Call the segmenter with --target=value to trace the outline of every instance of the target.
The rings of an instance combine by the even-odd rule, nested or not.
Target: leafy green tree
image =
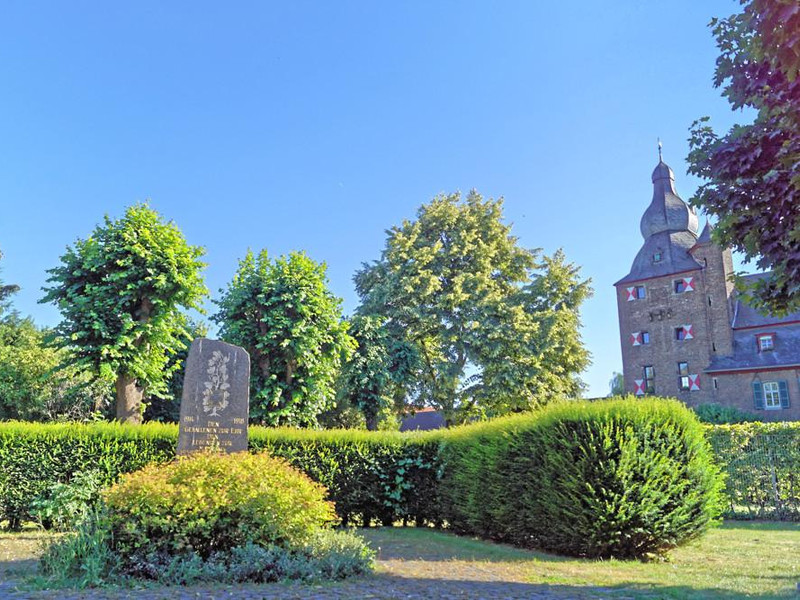
[[[19,286],[15,285],[4,285],[1,279],[0,282],[0,317],[10,309],[10,297],[14,294],[19,291]],[[0,251],[0,259],[2,259],[3,255]]]
[[[610,390],[609,397],[620,396],[625,395],[624,380],[623,374],[618,372],[614,372],[610,381],[609,382],[609,388]]]
[[[721,87],[733,109],[750,108],[756,113],[753,123],[735,126],[724,135],[716,134],[705,117],[691,125],[689,171],[706,180],[692,199],[692,203],[719,219],[713,234],[717,241],[741,251],[747,260],[756,259],[759,268],[772,270],[772,276],[745,286],[740,278],[739,286],[761,310],[782,314],[800,309],[800,77],[800,5],[795,1],[775,0],[745,0],[742,12],[725,19],[714,19],[711,24],[721,54],[717,60],[714,84]]]
[[[318,415],[334,404],[334,381],[342,363],[353,349],[354,342],[347,332],[348,325],[342,318],[341,301],[329,291],[325,265],[316,263],[302,252],[295,252],[272,261],[263,249],[257,257],[250,251],[241,262],[233,279],[217,302],[220,311],[212,318],[221,325],[220,335],[222,339],[245,348],[251,356],[251,393],[250,414],[252,421],[272,425],[316,426]]]
[[[488,340],[475,344],[483,377],[467,389],[470,398],[463,403],[462,412],[482,416],[493,416],[526,410],[557,399],[579,397],[585,386],[578,376],[590,363],[590,355],[581,341],[579,307],[591,294],[590,283],[579,278],[579,268],[567,262],[562,249],[550,256],[537,257],[535,271],[529,272],[530,282],[522,286],[520,292],[495,305],[485,323]]]
[[[55,343],[68,351],[70,361],[106,379],[116,381],[116,418],[122,422],[141,423],[144,408],[143,399],[145,392],[150,396],[161,396],[167,393],[167,382],[178,365],[170,362],[170,356],[186,347],[186,318],[181,309],[200,309],[199,303],[207,293],[201,273],[205,265],[199,260],[205,251],[199,246],[190,246],[174,222],[166,222],[146,205],[137,205],[127,209],[123,218],[113,220],[106,216],[104,225],[96,227],[89,239],[76,241],[61,258],[61,265],[49,271],[51,286],[41,302],[56,302],[64,319],[56,329]]]
[[[160,397],[154,397],[148,398],[144,416],[144,421],[177,422],[180,416],[180,406],[182,398],[185,366],[189,351],[189,347],[187,344],[184,348],[171,355],[166,370],[171,373],[167,385],[167,393]],[[191,340],[208,336],[208,326],[204,323],[187,317],[186,329]]]
[[[590,359],[580,340],[578,310],[581,302],[591,293],[587,281],[580,281],[577,268],[565,262],[562,252],[541,259],[538,251],[521,248],[502,220],[502,200],[485,200],[473,190],[464,200],[459,194],[438,196],[418,210],[417,219],[391,229],[381,259],[362,268],[354,278],[362,303],[359,314],[380,316],[416,350],[420,359],[416,374],[418,395],[417,401],[442,410],[448,423],[474,415],[493,415],[530,408],[563,394],[573,395],[581,389],[577,376]]]
[[[402,339],[393,338],[382,317],[357,315],[350,320],[350,333],[357,343],[357,347],[342,369],[339,381],[337,398],[338,402],[345,402],[357,408],[364,416],[367,430],[375,430],[379,428],[380,414],[389,411],[394,407],[395,398],[405,396],[405,391],[410,382],[418,364],[418,357],[414,348]]]
[[[39,330],[31,320],[12,315],[0,321],[0,420],[12,419],[29,421],[84,420],[92,417],[96,412],[104,410],[111,395],[110,387],[101,381],[93,381],[89,375],[71,367],[55,371],[59,364],[64,360],[63,351],[45,345],[46,330]]]

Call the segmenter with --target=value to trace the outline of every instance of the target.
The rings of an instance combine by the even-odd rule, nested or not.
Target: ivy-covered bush
[[[243,453],[229,454],[204,453],[177,459],[165,465],[153,465],[124,476],[103,494],[103,507],[79,527],[78,532],[55,540],[42,559],[42,572],[56,584],[79,585],[98,585],[124,577],[155,580],[168,584],[202,581],[272,581],[286,578],[313,579],[340,578],[368,571],[374,555],[359,537],[329,529],[338,520],[331,502],[325,499],[328,490],[282,460],[263,454]]]
[[[662,553],[701,534],[720,513],[722,482],[702,427],[690,410],[675,400],[610,401],[561,403],[529,415],[508,418],[456,431],[444,439],[442,452],[443,478],[440,488],[444,516],[456,529],[524,546],[530,546],[575,556],[639,558]]]
[[[327,487],[343,524],[379,524],[390,525],[396,521],[439,524],[441,520],[438,511],[438,433],[423,434],[415,433],[351,431],[338,430],[318,431],[287,429],[251,428],[250,446],[253,451],[265,450],[276,456],[282,457]]]
[[[50,485],[46,492],[33,502],[33,514],[40,525],[47,529],[55,529],[61,531],[73,530],[95,510],[100,501],[104,478],[96,471],[89,470],[73,474],[70,483],[56,482]]]

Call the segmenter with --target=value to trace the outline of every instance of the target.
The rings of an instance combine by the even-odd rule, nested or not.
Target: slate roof
[[[783,317],[762,314],[742,300],[737,298],[734,307],[734,316],[732,326],[734,330],[734,355],[726,357],[714,357],[706,372],[779,368],[800,366],[800,311]],[[773,350],[758,352],[757,335],[764,333],[775,333]],[[745,281],[769,277],[769,272],[745,276]]]
[[[719,371],[769,369],[782,368],[800,366],[800,324],[787,325],[772,329],[765,327],[761,333],[771,332],[775,333],[773,350],[758,352],[756,336],[760,331],[752,329],[734,331],[734,356],[723,357],[715,356],[705,372],[710,373]]]
[[[712,243],[711,235],[712,227],[707,220],[706,223],[700,235],[697,240],[697,245],[706,245]]]
[[[662,232],[649,237],[635,257],[629,274],[617,282],[615,285],[699,269],[703,267],[689,252],[696,244],[697,239],[690,231],[678,231],[676,232]],[[653,262],[653,255],[661,252],[662,260],[658,262]]]
[[[769,315],[763,315],[752,307],[740,300],[737,300],[734,310],[734,316],[732,326],[735,329],[747,327],[758,327],[776,324],[786,323],[796,321],[800,321],[800,311],[793,313],[781,318],[776,317]],[[769,277],[770,272],[748,275],[743,277],[744,283],[749,283]]]
[[[653,172],[651,179],[653,183],[653,197],[640,222],[640,232],[645,239],[657,233],[667,231],[690,231],[696,237],[698,233],[698,219],[695,210],[679,197],[674,186],[674,174],[671,168],[661,160]]]
[[[630,272],[620,280],[615,285],[699,269],[703,266],[691,256],[690,250],[698,243],[698,219],[695,211],[677,195],[674,185],[674,174],[669,166],[661,160],[652,174],[653,190],[653,197],[640,222],[640,229],[645,241],[633,262]],[[656,254],[661,254],[661,260],[653,261]]]
[[[438,411],[432,408],[417,409],[411,416],[403,418],[399,430],[402,431],[412,431],[417,430],[424,431],[437,429],[445,427],[445,420],[442,414]]]

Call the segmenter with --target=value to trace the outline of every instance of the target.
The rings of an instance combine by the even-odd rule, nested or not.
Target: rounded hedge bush
[[[103,495],[115,551],[125,557],[143,557],[153,554],[195,554],[205,559],[215,553],[250,544],[261,546],[273,545],[291,549],[303,547],[322,527],[337,521],[333,504],[325,499],[328,490],[282,460],[265,454],[236,453],[226,455],[206,453],[180,458],[168,464],[148,466],[139,471],[125,475]]]
[[[444,444],[442,492],[446,517],[455,529],[522,545],[574,556],[640,558],[660,554],[702,533],[721,512],[722,479],[701,425],[690,410],[677,401],[628,399],[562,403],[529,415],[508,418],[454,432]]]

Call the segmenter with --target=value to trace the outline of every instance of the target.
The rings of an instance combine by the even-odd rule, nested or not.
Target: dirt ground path
[[[22,588],[22,578],[35,570],[40,536],[32,534],[5,541],[0,547],[0,599],[7,600],[265,600],[348,600],[353,599],[392,600],[446,600],[455,599],[498,600],[524,599],[535,600],[585,600],[623,596],[601,588],[537,585],[527,583],[512,562],[475,560],[438,553],[436,547],[419,549],[402,544],[386,545],[379,548],[375,574],[366,577],[324,585],[282,584],[225,586],[221,585],[204,585],[185,587],[153,587],[142,589],[113,589],[73,591],[30,591]]]

